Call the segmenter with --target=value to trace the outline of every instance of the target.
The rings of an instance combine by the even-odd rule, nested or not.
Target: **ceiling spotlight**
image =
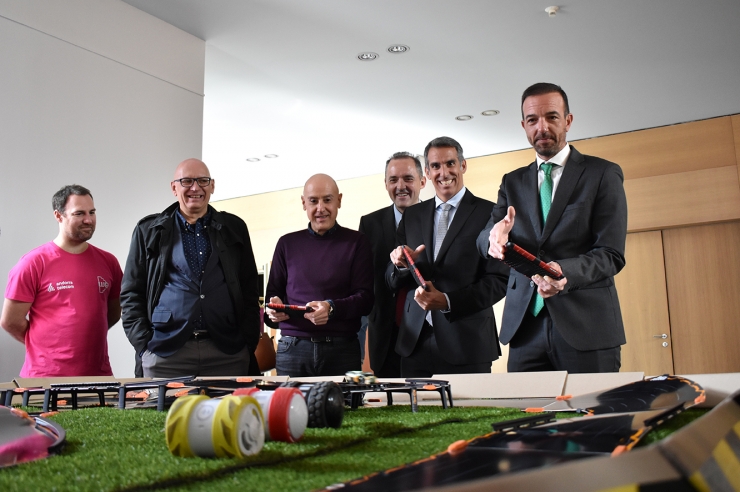
[[[557,6],[550,6],[545,9],[545,11],[549,17],[554,17],[557,13],[559,11],[559,7]]]
[[[364,52],[359,54],[358,53],[357,58],[361,61],[372,61],[378,58],[379,55],[377,53],[369,52]]]
[[[498,110],[486,110],[482,112],[481,111],[481,115],[486,116],[492,116],[497,115],[501,112]]]
[[[410,50],[408,46],[400,44],[396,45],[393,45],[389,47],[388,47],[387,51],[395,54],[404,53]]]
[[[276,158],[279,156],[276,154],[267,154],[263,156],[266,158]]]
[[[257,162],[261,160],[258,158],[252,157],[254,158],[247,158],[246,161],[249,162]]]
[[[455,119],[459,121],[467,121],[472,119],[474,117],[470,115],[459,115],[461,116],[457,116]]]

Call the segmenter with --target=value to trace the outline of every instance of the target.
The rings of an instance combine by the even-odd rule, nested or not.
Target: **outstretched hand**
[[[514,225],[516,213],[514,207],[509,206],[507,210],[507,215],[500,221],[495,224],[489,235],[489,248],[488,253],[492,258],[503,259],[505,250],[505,246],[508,241],[508,236]]]

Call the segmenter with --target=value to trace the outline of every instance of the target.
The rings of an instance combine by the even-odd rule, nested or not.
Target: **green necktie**
[[[540,188],[539,194],[542,216],[543,230],[549,213],[551,205],[553,184],[551,174],[552,169],[554,165],[549,163],[542,163],[540,166],[544,173],[544,178]],[[530,304],[531,313],[536,317],[540,312],[544,306],[544,299],[535,291],[532,302]]]

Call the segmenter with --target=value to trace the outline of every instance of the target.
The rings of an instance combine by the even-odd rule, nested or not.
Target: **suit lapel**
[[[556,191],[553,199],[549,213],[541,239],[540,244],[542,244],[552,232],[557,224],[584,170],[583,157],[575,148],[571,147],[571,152],[568,160],[564,168]]]
[[[381,222],[381,228],[383,236],[382,243],[384,251],[391,251],[394,249],[396,240],[396,230],[394,206],[392,205],[386,209],[386,213],[383,214]]]
[[[533,226],[536,237],[540,236],[542,232],[542,227],[541,208],[539,199],[538,182],[538,172],[537,161],[531,163],[528,172],[524,173],[522,180],[522,190],[526,193],[533,193],[533,199],[528,199],[523,202],[527,205],[525,212],[529,216],[530,222]]]
[[[422,216],[421,225],[421,236],[423,239],[425,246],[425,250],[427,257],[427,261],[432,266],[434,262],[433,258],[434,242],[434,225],[435,201],[434,197],[418,205],[420,207],[424,207],[421,216]]]

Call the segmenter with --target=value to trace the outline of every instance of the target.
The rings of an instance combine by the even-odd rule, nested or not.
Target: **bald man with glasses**
[[[161,213],[147,216],[138,223],[134,231],[122,285],[121,297],[123,326],[127,336],[141,360],[142,371],[137,365],[136,375],[149,377],[208,376],[237,376],[249,374],[250,361],[254,364],[254,352],[260,336],[259,289],[258,276],[248,229],[243,220],[232,214],[215,210],[208,202],[216,186],[205,163],[197,159],[186,159],[177,168],[170,188],[178,200]]]

